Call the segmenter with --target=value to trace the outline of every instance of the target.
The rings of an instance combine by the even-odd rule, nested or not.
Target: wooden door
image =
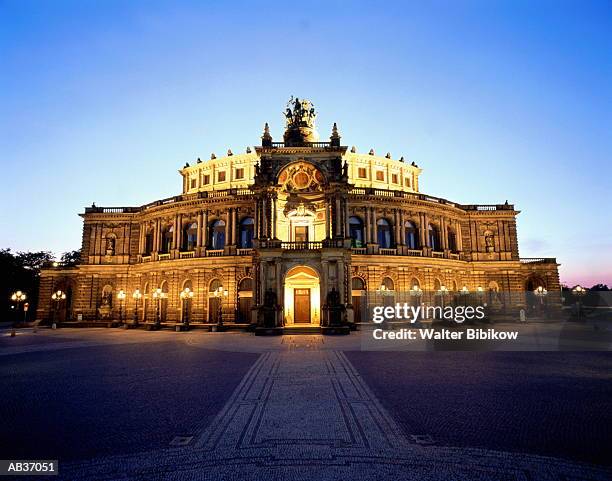
[[[310,314],[310,289],[294,289],[294,323],[311,323]]]
[[[250,323],[251,317],[252,297],[239,297],[239,321],[237,322],[244,323]]]
[[[362,317],[361,313],[362,309],[361,300],[361,295],[353,295],[352,297],[352,301],[354,317],[354,322],[362,322]]]
[[[217,297],[209,297],[208,314],[208,323],[219,323],[219,308],[221,299]]]

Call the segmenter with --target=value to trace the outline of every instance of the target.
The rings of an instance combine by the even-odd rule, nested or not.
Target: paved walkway
[[[60,463],[60,478],[73,481],[86,480],[243,480],[247,479],[338,480],[445,480],[449,479],[510,480],[609,480],[612,474],[608,469],[544,457],[473,449],[445,448],[429,444],[426,433],[402,431],[365,384],[342,352],[345,343],[355,343],[345,338],[336,340],[319,336],[292,336],[263,340],[239,335],[218,347],[226,348],[230,344],[258,349],[261,354],[212,424],[195,436],[174,439],[168,448],[131,455],[106,457],[86,461]],[[80,334],[69,341],[53,344],[61,350],[91,342],[122,342],[127,338],[110,332],[104,335],[106,341],[79,340]],[[185,335],[185,341],[194,346],[214,349],[221,336]],[[146,333],[151,341],[164,338],[164,333]]]

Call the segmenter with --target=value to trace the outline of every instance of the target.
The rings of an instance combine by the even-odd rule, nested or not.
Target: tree
[[[81,253],[80,250],[71,250],[73,251],[64,252],[61,257],[61,264],[66,267],[71,267],[75,266],[80,263],[80,257]]]
[[[35,312],[38,301],[39,275],[41,268],[55,259],[50,252],[45,251],[35,252],[22,252],[14,253],[9,249],[0,249],[0,270],[3,274],[0,278],[0,315],[2,320],[12,320],[11,313],[12,302],[10,298],[15,291],[20,290],[26,293],[31,312]]]

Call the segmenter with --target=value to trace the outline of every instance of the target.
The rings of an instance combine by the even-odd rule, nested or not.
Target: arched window
[[[238,291],[241,293],[248,291],[252,291],[252,278],[248,277],[244,277],[240,282],[238,287]]]
[[[352,280],[352,290],[355,291],[361,291],[365,290],[365,284],[362,278],[358,277],[353,277]]]
[[[406,246],[410,249],[418,249],[419,247],[418,234],[418,230],[415,224],[411,221],[405,221],[405,232]]]
[[[439,251],[441,250],[439,230],[435,225],[429,224],[428,230],[429,242],[429,247],[434,251]]]
[[[153,248],[153,230],[151,229],[147,229],[145,236],[145,245],[144,254],[148,256],[152,254]]]
[[[197,242],[197,223],[189,223],[185,225],[183,229],[183,233],[182,250],[185,251],[191,251],[195,250]]]
[[[163,230],[162,234],[161,253],[169,253],[173,246],[173,242],[174,226],[168,226]]]
[[[359,217],[355,216],[351,216],[349,219],[349,233],[351,240],[351,246],[357,248],[363,247],[365,245],[364,236],[363,221]]]
[[[391,230],[391,226],[388,220],[382,219],[377,220],[377,237],[378,243],[380,248],[393,248],[393,242]]]
[[[214,279],[210,284],[209,291],[210,295],[213,295],[214,292],[220,290],[218,289],[222,287],[222,284],[220,280],[218,279]]]
[[[209,248],[213,250],[219,250],[224,249],[225,245],[225,221],[219,219],[212,222],[210,226],[209,233]]]
[[[391,291],[395,290],[394,281],[390,277],[386,277],[384,278],[383,278],[381,286],[384,287],[384,290]]]
[[[451,228],[448,228],[448,249],[452,252],[456,252],[457,250],[457,240],[455,231]]]
[[[239,247],[244,249],[253,247],[254,227],[254,221],[252,217],[246,217],[240,222],[239,241]]]

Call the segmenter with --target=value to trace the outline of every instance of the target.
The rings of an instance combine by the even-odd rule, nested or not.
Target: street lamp
[[[228,291],[224,290],[222,286],[219,286],[217,290],[214,291],[214,297],[219,298],[218,307],[217,317],[218,319],[218,325],[221,326],[223,325],[222,314],[222,302],[223,302],[222,298],[228,296]]]
[[[18,322],[20,315],[19,317],[19,312],[21,308],[21,304],[26,300],[26,294],[19,290],[17,291],[11,295],[11,300],[15,303],[16,303],[17,308],[16,317],[16,321]]]
[[[117,294],[117,297],[119,301],[119,310],[120,322],[122,325],[123,321],[123,303],[126,297],[126,292],[122,289],[120,289]]]
[[[484,289],[482,288],[484,287],[478,286],[476,290],[477,294],[478,300],[479,305],[482,305],[483,301],[484,293]]]
[[[437,296],[438,294],[441,298],[441,306],[443,310],[444,308],[444,299],[447,294],[448,296],[449,290],[443,285],[441,285],[439,290],[437,292]]]
[[[156,307],[156,326],[159,327],[161,323],[161,305],[162,299],[166,297],[166,295],[161,288],[158,288],[153,291],[152,297],[157,300]]]
[[[138,325],[138,308],[139,302],[142,297],[142,295],[139,289],[137,289],[133,292],[132,296],[135,302],[134,315],[134,325]]]
[[[463,286],[459,292],[461,296],[463,299],[464,308],[466,307],[467,301],[468,296],[470,292],[467,286]]]
[[[547,295],[548,294],[547,289],[546,290],[543,286],[539,286],[534,290],[534,294],[540,299],[540,311],[542,312],[544,308],[544,299]]]
[[[182,300],[183,315],[182,318],[183,322],[187,327],[189,324],[189,304],[194,296],[194,292],[188,287],[186,287],[180,292],[180,297]]]
[[[578,320],[581,320],[582,303],[582,299],[587,293],[587,289],[586,289],[579,285],[576,285],[572,290],[572,294],[577,298],[578,312]]]
[[[58,316],[59,312],[59,307],[61,302],[66,299],[66,295],[63,291],[59,290],[55,292],[54,292],[51,297],[54,302],[55,300],[55,308],[53,317],[52,328],[55,329],[56,327],[56,317]]]

